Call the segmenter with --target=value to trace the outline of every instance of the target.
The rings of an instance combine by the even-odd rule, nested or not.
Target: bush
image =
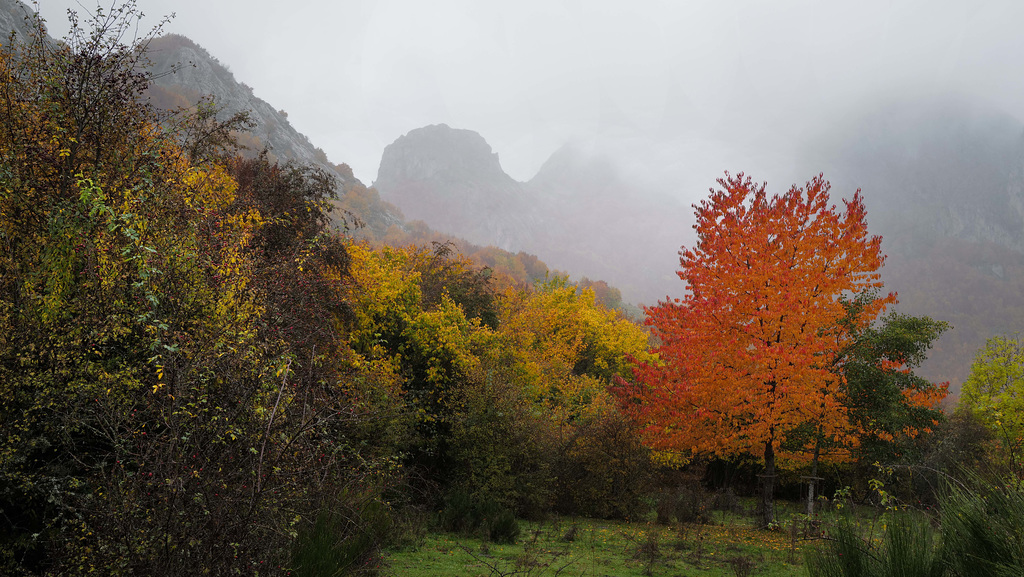
[[[677,521],[684,523],[711,524],[711,508],[712,498],[702,486],[697,485],[681,489],[675,504],[675,514]]]
[[[727,488],[723,490],[716,491],[712,502],[713,510],[724,511],[739,514],[744,514],[744,509],[733,488]]]
[[[555,462],[556,484],[556,508],[563,514],[626,519],[639,517],[649,510],[646,501],[651,480],[651,465],[648,451],[640,444],[638,434],[629,420],[617,412],[609,412],[575,424],[560,450],[560,458]]]
[[[467,493],[460,491],[455,491],[448,496],[444,506],[439,515],[438,524],[442,530],[450,532],[467,532],[473,529],[472,517],[474,504]]]
[[[520,534],[520,527],[518,521],[512,511],[504,509],[498,512],[490,521],[488,529],[490,540],[496,543],[514,543]]]
[[[552,447],[556,445],[551,419],[537,414],[536,409],[516,383],[500,370],[475,375],[460,387],[461,413],[453,426],[448,452],[451,457],[448,467],[451,483],[478,503],[494,503],[525,517],[537,517],[550,508],[552,489],[551,469],[554,458]]]
[[[670,525],[676,508],[677,498],[675,494],[671,492],[667,492],[663,491],[658,494],[655,507],[656,517],[656,523],[660,525]]]

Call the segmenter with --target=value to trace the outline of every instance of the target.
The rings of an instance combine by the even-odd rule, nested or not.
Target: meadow
[[[606,577],[616,576],[751,576],[782,577],[806,575],[804,556],[806,548],[817,546],[823,536],[820,527],[828,527],[840,513],[826,512],[814,526],[808,523],[799,503],[778,502],[779,528],[771,531],[755,528],[752,500],[743,500],[739,512],[715,511],[710,513],[706,523],[659,523],[653,518],[633,522],[556,516],[540,521],[521,521],[521,531],[514,543],[498,544],[488,539],[486,535],[442,532],[427,532],[401,547],[386,552],[386,574],[407,577],[447,575],[471,577],[526,576],[537,577],[552,576]],[[872,506],[855,509],[854,517],[869,527],[881,512]]]

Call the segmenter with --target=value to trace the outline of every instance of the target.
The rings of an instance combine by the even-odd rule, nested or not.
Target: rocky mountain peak
[[[384,150],[375,186],[384,200],[398,205],[409,219],[423,221],[435,230],[461,236],[474,243],[489,244],[508,250],[521,250],[523,239],[535,228],[538,217],[536,209],[525,197],[523,185],[510,177],[501,168],[498,157],[481,135],[471,130],[455,129],[442,123],[413,130],[399,138]]]
[[[436,124],[413,130],[399,138],[384,150],[375,186],[380,190],[389,190],[404,182],[467,183],[479,183],[486,186],[495,186],[513,189],[517,183],[502,170],[498,156],[480,134],[470,130],[452,128],[445,124]]]
[[[624,180],[614,161],[605,154],[584,145],[568,142],[553,153],[529,182],[529,186],[540,193],[548,195],[564,195],[574,193],[583,193],[591,199],[620,195],[626,190],[630,189],[630,184]]]

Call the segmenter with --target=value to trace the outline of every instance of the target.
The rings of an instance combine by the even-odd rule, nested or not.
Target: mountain
[[[18,0],[0,0],[0,43],[6,45],[10,36],[14,36],[15,41],[22,42],[29,38],[34,29],[32,18],[35,13],[32,9]]]
[[[824,162],[832,167],[834,180],[853,181],[865,191],[865,198],[880,232],[927,240],[954,238],[976,243],[991,243],[1024,253],[1024,124],[1010,116],[965,102],[950,100],[938,100],[933,102],[895,103],[865,114],[850,126],[840,129],[844,135],[828,147]],[[901,239],[894,247],[905,244]]]
[[[898,291],[900,311],[947,321],[954,327],[938,341],[920,373],[934,380],[950,380],[956,388],[968,376],[973,356],[990,336],[1018,331],[1024,326],[1024,124],[1011,116],[967,102],[945,99],[891,103],[853,117],[848,124],[831,127],[830,135],[814,142],[807,156],[813,166],[824,167],[836,190],[863,189],[872,231],[883,236],[883,251],[889,256],[882,273],[888,290]]]
[[[421,220],[439,231],[455,234],[475,243],[493,245],[508,251],[520,244],[520,239],[536,227],[539,216],[526,194],[523,185],[504,173],[497,155],[480,135],[468,130],[459,130],[440,124],[411,131],[385,148],[374,186],[386,200],[400,206],[407,219]]]
[[[620,288],[626,301],[652,303],[679,289],[676,276],[678,241],[691,209],[652,198],[634,184],[621,177],[612,160],[571,142],[554,153],[529,182],[517,182],[503,171],[497,156],[479,133],[441,124],[415,129],[385,148],[375,186],[383,199],[399,206],[408,218],[421,220],[436,230],[508,250],[535,253],[551,266],[590,277],[603,279]]]
[[[153,78],[149,93],[153,102],[158,108],[169,109],[195,106],[204,96],[210,96],[221,111],[220,117],[227,117],[237,112],[247,111],[255,125],[249,133],[242,136],[241,142],[256,151],[266,147],[274,160],[293,161],[322,168],[335,176],[343,187],[357,181],[345,165],[332,165],[323,151],[312,144],[307,137],[296,130],[287,119],[287,114],[254,95],[252,88],[236,80],[231,72],[204,49],[186,37],[174,33],[153,39],[147,53]]]

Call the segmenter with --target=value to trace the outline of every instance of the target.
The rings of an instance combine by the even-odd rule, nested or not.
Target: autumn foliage
[[[811,422],[823,437],[842,440],[854,434],[841,395],[841,378],[832,364],[849,340],[840,322],[846,314],[840,296],[882,286],[877,272],[883,262],[879,237],[868,235],[865,208],[858,192],[840,211],[829,203],[829,185],[819,176],[802,188],[794,187],[781,196],[769,196],[763,187],[740,175],[719,179],[720,188],[696,207],[698,245],[681,251],[679,278],[687,283],[688,295],[648,309],[648,322],[661,344],[656,350],[660,361],[644,365],[637,373],[639,383],[631,399],[651,445],[659,450],[732,456],[745,454],[764,455],[768,475],[774,474],[774,459],[791,431]],[[895,297],[891,294],[868,303],[859,321],[869,323]]]
[[[41,43],[0,48],[0,470],[0,574],[372,574],[381,567],[380,552],[404,514],[444,507],[456,526],[455,502],[506,516],[558,513],[626,518],[644,513],[653,455],[676,466],[692,454],[763,455],[771,476],[776,453],[794,455],[814,445],[850,449],[874,422],[877,440],[931,424],[932,414],[885,413],[876,406],[880,389],[917,407],[935,400],[927,383],[903,378],[944,324],[892,317],[883,331],[869,326],[894,296],[877,297],[880,240],[868,235],[859,194],[837,212],[820,177],[777,198],[742,176],[728,177],[697,209],[698,246],[680,253],[687,296],[647,309],[652,335],[624,315],[620,292],[601,281],[571,282],[531,255],[447,241],[420,223],[369,222],[364,237],[345,226],[351,213],[381,204],[374,190],[351,185],[340,199],[337,182],[325,171],[276,162],[267,152],[238,158],[234,131],[245,117],[218,122],[215,105],[162,114],[144,103],[143,47],[120,42],[135,14],[131,2],[87,32],[75,26],[71,44],[49,49]]]

